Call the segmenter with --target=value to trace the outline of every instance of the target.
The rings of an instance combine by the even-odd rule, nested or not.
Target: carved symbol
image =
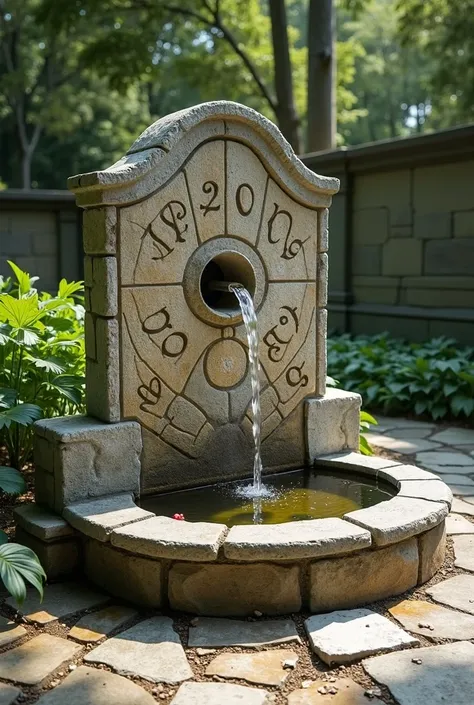
[[[140,385],[137,392],[142,401],[139,409],[147,413],[154,413],[152,409],[158,402],[161,396],[161,382],[157,377],[153,377],[148,386],[144,384]]]
[[[208,213],[210,211],[217,211],[221,208],[220,204],[218,205],[212,205],[217,197],[218,193],[218,185],[213,181],[206,181],[203,185],[202,189],[205,194],[208,195],[212,194],[210,199],[207,204],[201,204],[199,209],[203,211],[204,218]]]
[[[151,336],[156,335],[167,329],[172,329],[173,327],[170,322],[170,315],[167,310],[166,305],[158,311],[147,317],[142,323],[142,330]],[[187,336],[181,332],[173,332],[166,337],[159,346],[163,355],[172,358],[179,358],[186,349],[188,340]]]
[[[249,215],[253,208],[255,199],[253,190],[251,186],[246,183],[242,183],[238,188],[236,192],[236,203],[238,211],[240,215],[245,216]],[[250,204],[247,209],[244,208],[243,199],[245,200],[245,193],[246,192],[242,193],[243,189],[249,192],[251,200]]]
[[[286,352],[287,348],[293,337],[294,333],[298,333],[299,322],[296,313],[297,307],[292,308],[287,306],[282,306],[279,310],[288,312],[290,316],[283,314],[280,316],[279,323],[271,328],[263,337],[262,341],[268,348],[267,354],[269,359],[274,363],[281,361]],[[285,328],[291,321],[293,322],[295,330],[288,338],[281,337],[279,327]]]
[[[290,238],[293,222],[293,216],[286,210],[279,210],[279,205],[274,202],[274,211],[269,220],[268,221],[268,241],[272,244],[276,244],[280,242],[280,238],[273,238],[273,230],[276,219],[280,217],[287,218],[287,234],[286,234],[282,253],[280,257],[287,260],[293,259],[299,252],[309,237],[304,240],[295,239],[290,242]]]
[[[289,386],[294,387],[306,387],[309,381],[308,376],[302,374],[302,370],[305,364],[305,361],[299,366],[294,366],[287,369],[286,376],[286,380]]]
[[[162,222],[172,228],[176,236],[176,243],[184,243],[186,239],[182,238],[182,234],[187,231],[188,227],[186,223],[181,231],[178,223],[186,216],[186,208],[182,202],[174,200],[170,201],[163,207],[159,213],[159,217],[161,218]]]

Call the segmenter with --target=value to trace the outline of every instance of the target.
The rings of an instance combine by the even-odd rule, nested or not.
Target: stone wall
[[[330,213],[329,327],[356,333],[376,333],[388,330],[394,335],[421,341],[431,336],[450,335],[467,344],[474,344],[474,125],[419,137],[385,142],[308,156],[302,160],[316,172],[341,177],[342,190],[335,198]]]
[[[61,277],[71,280],[83,279],[81,221],[81,212],[76,208],[73,195],[63,191],[54,191],[38,190],[27,192],[19,190],[0,191],[0,275],[7,275],[11,273],[6,260],[12,260],[21,268],[33,275],[41,277],[38,286],[43,290],[54,291]]]

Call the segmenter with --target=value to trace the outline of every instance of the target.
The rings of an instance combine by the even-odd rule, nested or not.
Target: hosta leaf
[[[26,484],[24,479],[20,472],[15,468],[4,466],[0,466],[0,489],[4,492],[11,495],[18,495],[24,493],[26,490]]]
[[[0,411],[0,429],[4,427],[9,428],[12,423],[17,423],[21,425],[28,426],[40,418],[42,412],[39,406],[33,404],[23,403],[6,410]]]
[[[43,594],[43,580],[46,576],[42,567],[35,553],[30,549],[24,546],[13,543],[5,543],[0,546],[0,578],[8,592],[12,595],[18,604],[21,605],[26,597],[26,586],[25,581],[30,582],[38,591],[42,600]]]

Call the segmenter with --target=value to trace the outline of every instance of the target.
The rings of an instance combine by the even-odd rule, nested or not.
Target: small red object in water
[[[184,520],[185,518],[183,514],[175,513],[172,518],[176,520]]]

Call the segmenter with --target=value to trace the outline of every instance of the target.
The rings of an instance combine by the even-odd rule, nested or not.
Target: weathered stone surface
[[[458,705],[471,705],[474,688],[474,645],[469,642],[457,642],[459,643],[423,648],[414,650],[410,649],[396,653],[374,657],[363,662],[363,667],[374,679],[388,687],[391,693],[400,705],[422,705],[427,702],[431,705],[444,705],[448,702]]]
[[[439,447],[439,444],[423,438],[399,438],[398,433],[396,438],[375,433],[367,433],[366,437],[370,444],[376,446],[409,455],[417,453],[421,451],[425,451]]]
[[[389,431],[393,429],[435,429],[435,424],[430,422],[420,421],[415,421],[401,417],[395,417],[381,416],[377,415],[377,419],[378,423],[376,427],[377,431]]]
[[[40,624],[45,624],[62,618],[66,618],[80,611],[100,606],[107,602],[109,598],[105,595],[92,590],[87,587],[74,583],[60,583],[47,586],[42,603],[38,594],[32,587],[28,590],[26,599],[22,605],[20,611],[28,621]],[[16,606],[15,600],[11,597],[6,600],[12,606]]]
[[[466,445],[474,444],[474,430],[465,428],[449,428],[432,435],[432,440],[443,443],[447,445]]]
[[[446,531],[444,521],[442,523],[418,537],[419,553],[419,582],[424,583],[430,579],[444,563],[446,551]]]
[[[227,558],[233,560],[294,560],[301,558],[321,557],[341,553],[345,553],[368,547],[371,543],[371,534],[358,526],[354,532],[354,526],[340,519],[334,518],[265,525],[244,525],[232,527],[224,543],[224,553]]]
[[[62,517],[32,503],[28,504],[25,503],[14,509],[14,516],[16,524],[34,536],[44,541],[48,541],[65,537],[69,537],[75,534],[74,530]]]
[[[161,589],[162,571],[161,564],[157,561],[124,553],[112,547],[108,544],[90,540],[85,543],[84,554],[85,559],[84,567],[87,577],[115,596],[123,598],[137,604],[155,608],[161,606]]]
[[[415,539],[411,539],[400,544],[374,551],[366,551],[352,556],[316,561],[310,568],[310,610],[316,612],[355,607],[394,595],[400,594],[416,585],[418,577],[418,547]]]
[[[295,691],[288,696],[288,705],[368,705],[369,701],[373,705],[382,705],[382,701],[376,697],[368,698],[365,694],[366,690],[349,678],[339,678],[333,682],[323,681],[316,681],[308,688],[299,689]]]
[[[441,502],[433,502],[412,498],[397,496],[389,500],[370,507],[352,512],[344,515],[345,519],[371,531],[373,542],[378,545],[387,545],[421,533],[439,524],[449,512],[448,504]]]
[[[254,705],[270,705],[269,693],[265,690],[238,685],[221,683],[192,683],[185,683],[181,685],[176,695],[171,702],[171,705],[224,705]]]
[[[439,478],[435,474],[420,468],[414,465],[397,465],[397,466],[386,468],[379,471],[378,476],[392,481],[401,482],[405,481],[418,480],[422,481],[427,480],[438,480]]]
[[[413,239],[401,238],[392,238],[385,245],[383,249],[382,274],[390,276],[412,276],[421,274],[422,270],[422,265],[423,247],[421,241]]]
[[[116,250],[116,209],[113,207],[106,208],[86,209],[83,215],[83,233],[84,253],[89,254],[100,255],[115,254]]]
[[[21,694],[21,692],[18,688],[8,685],[1,683],[0,686],[0,705],[13,705],[17,700]]]
[[[463,535],[459,536],[455,536],[454,539],[455,565],[457,567],[474,572],[474,537],[471,535]]]
[[[394,650],[402,646],[418,644],[419,640],[413,637],[395,625],[391,621],[379,614],[367,609],[357,609],[332,612],[328,614],[314,615],[305,621],[305,626],[313,651],[324,661],[329,664],[336,663],[346,663],[380,651]]]
[[[447,484],[439,480],[408,480],[401,481],[399,489],[398,496],[403,497],[408,497],[419,498],[437,502],[446,502],[450,508],[452,502],[453,496],[451,491]]]
[[[453,474],[458,476],[471,475],[473,472],[473,467],[469,465],[463,466],[450,466],[430,464],[430,469],[439,476],[440,476],[443,481],[445,481],[445,475],[449,475],[452,476]]]
[[[290,567],[268,564],[236,565],[203,565],[197,566],[187,563],[175,563],[170,570],[168,588],[171,608],[211,616],[244,616],[251,615],[257,610],[269,615],[290,613],[300,610],[301,604],[299,577],[299,568],[295,566]]]
[[[153,617],[135,625],[122,633],[106,641],[85,656],[85,660],[89,663],[103,663],[109,666],[119,673],[125,675],[138,676],[154,682],[178,683],[192,677],[193,673],[187,661],[185,653],[177,634],[173,629],[173,621],[167,617]]]
[[[26,630],[22,626],[18,625],[14,622],[0,616],[0,647],[6,646],[21,638],[27,634]]]
[[[290,642],[300,642],[295,623],[290,619],[268,620],[253,622],[204,617],[199,619],[197,626],[189,629],[188,647],[222,647],[239,646],[249,648],[255,648],[270,644],[280,644]]]
[[[474,516],[474,506],[470,503],[456,497],[454,497],[452,507],[452,512],[457,512],[461,514],[465,514],[469,516]]]
[[[54,503],[57,511],[61,511],[67,505],[101,495],[115,494],[119,492],[139,492],[141,437],[141,428],[136,422],[128,421],[110,425],[85,416],[73,416],[69,417],[48,419],[40,421],[35,424],[36,433],[49,441],[54,447],[55,462],[54,467],[55,489]]]
[[[61,578],[69,577],[76,572],[79,566],[80,558],[80,550],[79,541],[76,537],[48,541],[44,541],[29,533],[18,525],[15,532],[15,540],[19,543],[28,547],[36,553],[45,572],[49,580],[54,580]]]
[[[443,474],[441,479],[447,484],[452,492],[457,495],[464,496],[471,496],[474,492],[474,482],[471,478],[464,475],[447,474]]]
[[[228,529],[222,524],[199,522],[178,521],[167,517],[160,516],[151,518],[138,523],[114,530],[111,536],[112,545],[137,554],[162,558],[169,558],[194,561],[216,560],[219,547],[223,541]]]
[[[154,705],[155,701],[153,697],[142,688],[128,679],[104,670],[100,670],[83,666],[81,666],[75,670],[57,687],[39,699],[38,705],[89,705],[137,705]]]
[[[153,516],[153,514],[136,506],[130,493],[122,493],[70,505],[64,509],[63,515],[72,526],[82,533],[92,538],[102,541],[109,541],[110,533],[115,529]]]
[[[422,452],[417,454],[417,462],[430,469],[431,465],[442,466],[472,466],[472,460],[469,456],[459,452],[454,452],[442,450],[438,451],[430,451]]]
[[[116,629],[124,625],[132,619],[138,614],[136,610],[125,606],[113,605],[99,611],[88,614],[81,618],[69,632],[69,636],[78,641],[86,643],[99,641]]]
[[[472,274],[472,264],[474,253],[474,237],[458,239],[456,238],[437,241],[428,241],[425,248],[424,267],[424,273],[428,275],[432,275],[446,274],[467,275]]]
[[[87,352],[86,361],[86,403],[87,413],[92,417],[108,423],[118,423],[122,417],[120,409],[120,375],[119,328],[117,318],[104,318],[96,316],[87,324],[89,318],[86,314],[86,345]],[[92,352],[87,342],[89,338],[93,339],[94,348]],[[116,490],[127,490],[131,487],[117,487]],[[69,501],[76,501],[81,498],[77,498]]]
[[[474,616],[442,607],[432,603],[420,600],[404,600],[389,609],[393,617],[402,624],[405,629],[429,638],[434,638],[458,640],[467,640],[474,639]]]
[[[322,455],[357,449],[359,444],[359,414],[361,403],[360,395],[333,388],[328,388],[324,397],[320,398],[308,399],[305,406],[308,450],[310,461]]]
[[[218,655],[206,668],[206,675],[211,676],[216,675],[226,679],[239,679],[260,685],[281,686],[288,677],[290,670],[284,668],[283,663],[288,659],[297,661],[297,654],[290,650],[271,650],[254,653],[226,653]]]
[[[377,471],[386,468],[391,468],[397,466],[402,466],[399,462],[376,456],[365,456],[357,452],[351,452],[347,453],[338,453],[328,454],[323,457],[314,459],[316,465],[329,465],[343,468],[352,467],[356,469],[359,467],[365,472],[370,470]]]
[[[462,574],[452,577],[425,590],[435,601],[474,615],[474,576]]]
[[[65,662],[71,659],[80,652],[81,647],[66,640],[44,633],[17,647],[0,654],[0,678],[26,685],[38,685],[51,673]]]
[[[474,534],[474,523],[459,514],[455,514],[451,513],[445,520],[446,524],[446,531],[447,535]]]

